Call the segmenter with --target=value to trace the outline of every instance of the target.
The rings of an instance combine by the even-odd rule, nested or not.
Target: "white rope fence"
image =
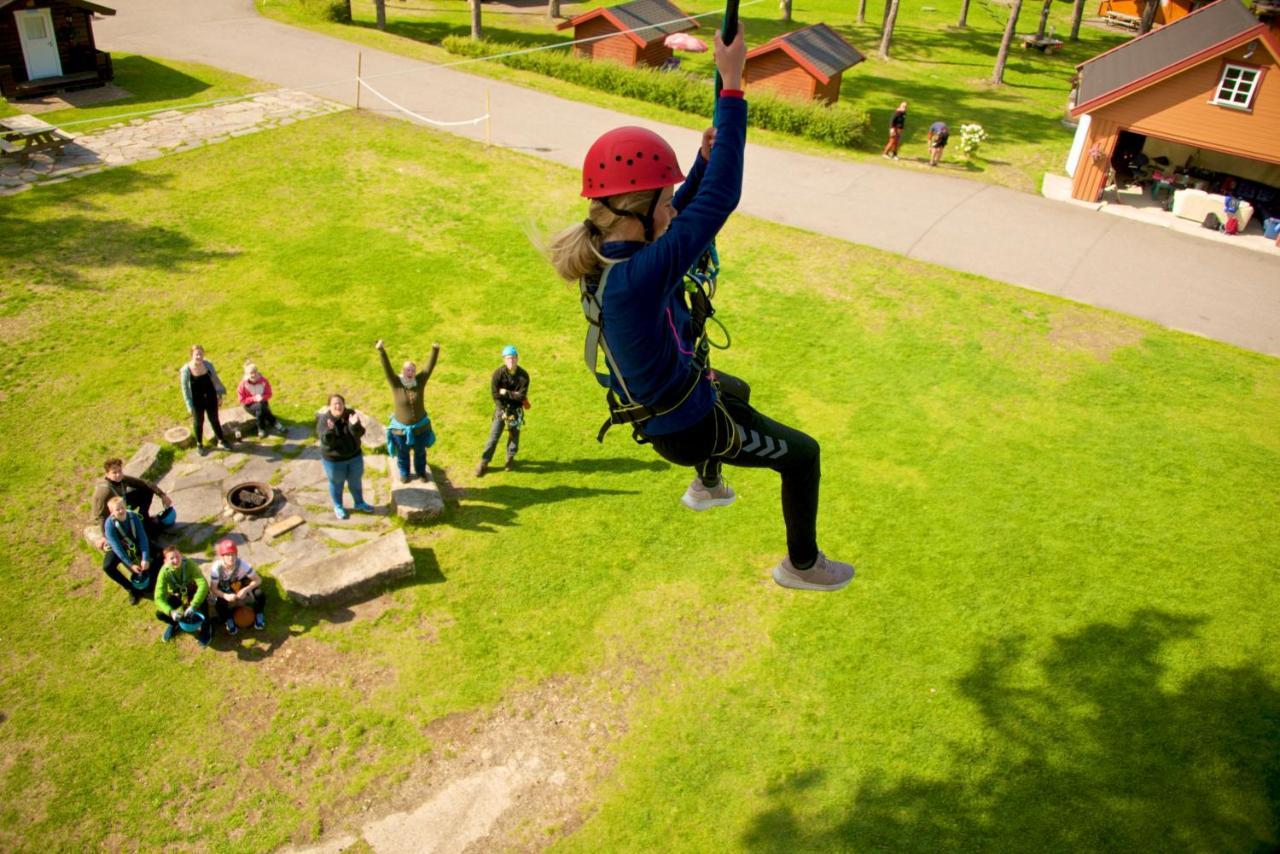
[[[456,121],[440,121],[429,118],[411,110],[397,103],[373,87],[364,78],[357,78],[358,83],[370,92],[400,112],[413,118],[436,127],[453,127],[475,125],[488,120],[491,115],[487,112],[481,116],[471,119]]]
[[[465,58],[452,62],[436,64],[423,63],[411,68],[369,76],[362,76],[357,69],[356,76],[296,87],[284,87],[294,91],[305,92],[355,83],[358,91],[362,87],[401,112],[427,124],[440,127],[449,127],[479,124],[492,118],[487,108],[485,115],[472,119],[454,122],[441,122],[412,111],[393,101],[370,85],[368,81],[413,74],[426,70],[449,69],[469,64],[499,60],[509,57],[575,46],[618,36],[618,31],[591,37],[519,49],[486,56]],[[184,104],[61,123],[58,127],[65,128],[92,123],[110,123],[122,120],[153,115],[164,112],[191,110],[253,99],[264,93],[259,92],[240,96],[232,96],[189,104]],[[639,32],[660,28],[686,20],[722,15],[720,11],[711,11],[630,29],[625,32]],[[765,0],[750,0],[741,4],[741,8],[757,5]]]

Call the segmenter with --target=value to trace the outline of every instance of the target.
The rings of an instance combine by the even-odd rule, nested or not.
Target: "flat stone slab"
[[[403,530],[396,530],[377,539],[307,564],[283,566],[274,575],[295,603],[305,606],[331,605],[349,601],[388,582],[412,575],[416,569]]]
[[[354,545],[366,542],[371,539],[377,537],[380,533],[358,529],[347,529],[332,527],[321,527],[318,532],[325,537],[333,540],[344,545]]]
[[[105,539],[102,526],[96,525],[89,525],[84,527],[83,532],[84,538],[89,545],[96,549],[100,548],[101,542]]]
[[[203,484],[189,488],[179,488],[170,494],[175,506],[179,519],[185,522],[198,521],[221,517],[225,506],[223,491],[218,484]]]
[[[397,479],[396,485],[392,489],[392,503],[398,516],[409,522],[418,523],[429,521],[442,515],[444,510],[444,502],[434,481],[423,482],[419,481],[401,485]]]
[[[211,484],[219,484],[231,474],[218,462],[210,461],[208,464],[189,474],[177,478],[173,488],[175,492],[199,486]]]
[[[140,478],[156,463],[160,453],[160,446],[151,442],[145,442],[123,467],[124,474]]]
[[[183,426],[175,426],[168,429],[164,432],[164,438],[167,443],[179,448],[188,448],[194,446],[194,438],[190,428]]]

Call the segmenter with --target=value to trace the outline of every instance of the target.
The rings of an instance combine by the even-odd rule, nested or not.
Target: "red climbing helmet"
[[[590,147],[584,160],[582,197],[598,199],[625,193],[659,189],[679,183],[685,179],[674,152],[668,143],[652,131],[632,125],[614,129],[604,134]]]

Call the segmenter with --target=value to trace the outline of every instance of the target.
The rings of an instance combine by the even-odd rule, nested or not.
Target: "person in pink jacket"
[[[260,374],[255,364],[247,361],[244,367],[244,377],[237,388],[239,401],[246,411],[255,416],[260,436],[265,436],[274,431],[282,435],[286,432],[283,426],[270,409],[269,401],[272,396],[272,389],[268,380]]]

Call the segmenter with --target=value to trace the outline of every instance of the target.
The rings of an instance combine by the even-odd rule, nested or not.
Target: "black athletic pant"
[[[163,528],[151,514],[151,505],[155,497],[154,493],[149,489],[139,487],[127,491],[124,497],[126,506],[139,513],[143,521],[145,530],[149,539],[153,543]]]
[[[773,469],[781,474],[781,499],[789,555],[794,565],[810,565],[817,557],[816,529],[820,476],[820,450],[817,441],[803,433],[760,414],[749,405],[750,386],[739,378],[717,372],[720,400],[701,422],[675,434],[648,437],[662,458],[678,465],[694,466],[706,487],[718,485],[722,464]]]
[[[234,606],[215,596],[211,593],[210,595],[214,602],[214,609],[217,618],[221,623],[232,617],[235,610],[238,606]],[[247,604],[251,606],[256,616],[264,613],[266,597],[260,586],[252,592],[251,599]]]
[[[156,566],[149,567],[146,574],[148,579],[146,587],[142,589],[135,588],[128,577],[119,568],[124,565],[128,570],[128,565],[122,563],[114,551],[109,548],[103,557],[102,570],[107,576],[131,595],[136,594],[140,596],[149,593],[153,590],[158,571]]]
[[[259,403],[250,403],[245,407],[246,411],[255,417],[259,434],[265,437],[269,432],[277,427],[279,422],[272,412],[267,401],[263,401]]]
[[[212,428],[212,432],[218,441],[225,442],[223,433],[218,414],[218,398],[206,374],[204,378],[193,378],[192,400],[193,406],[194,432],[198,446],[203,444],[203,422],[206,415]],[[200,379],[206,380],[202,384]]]

